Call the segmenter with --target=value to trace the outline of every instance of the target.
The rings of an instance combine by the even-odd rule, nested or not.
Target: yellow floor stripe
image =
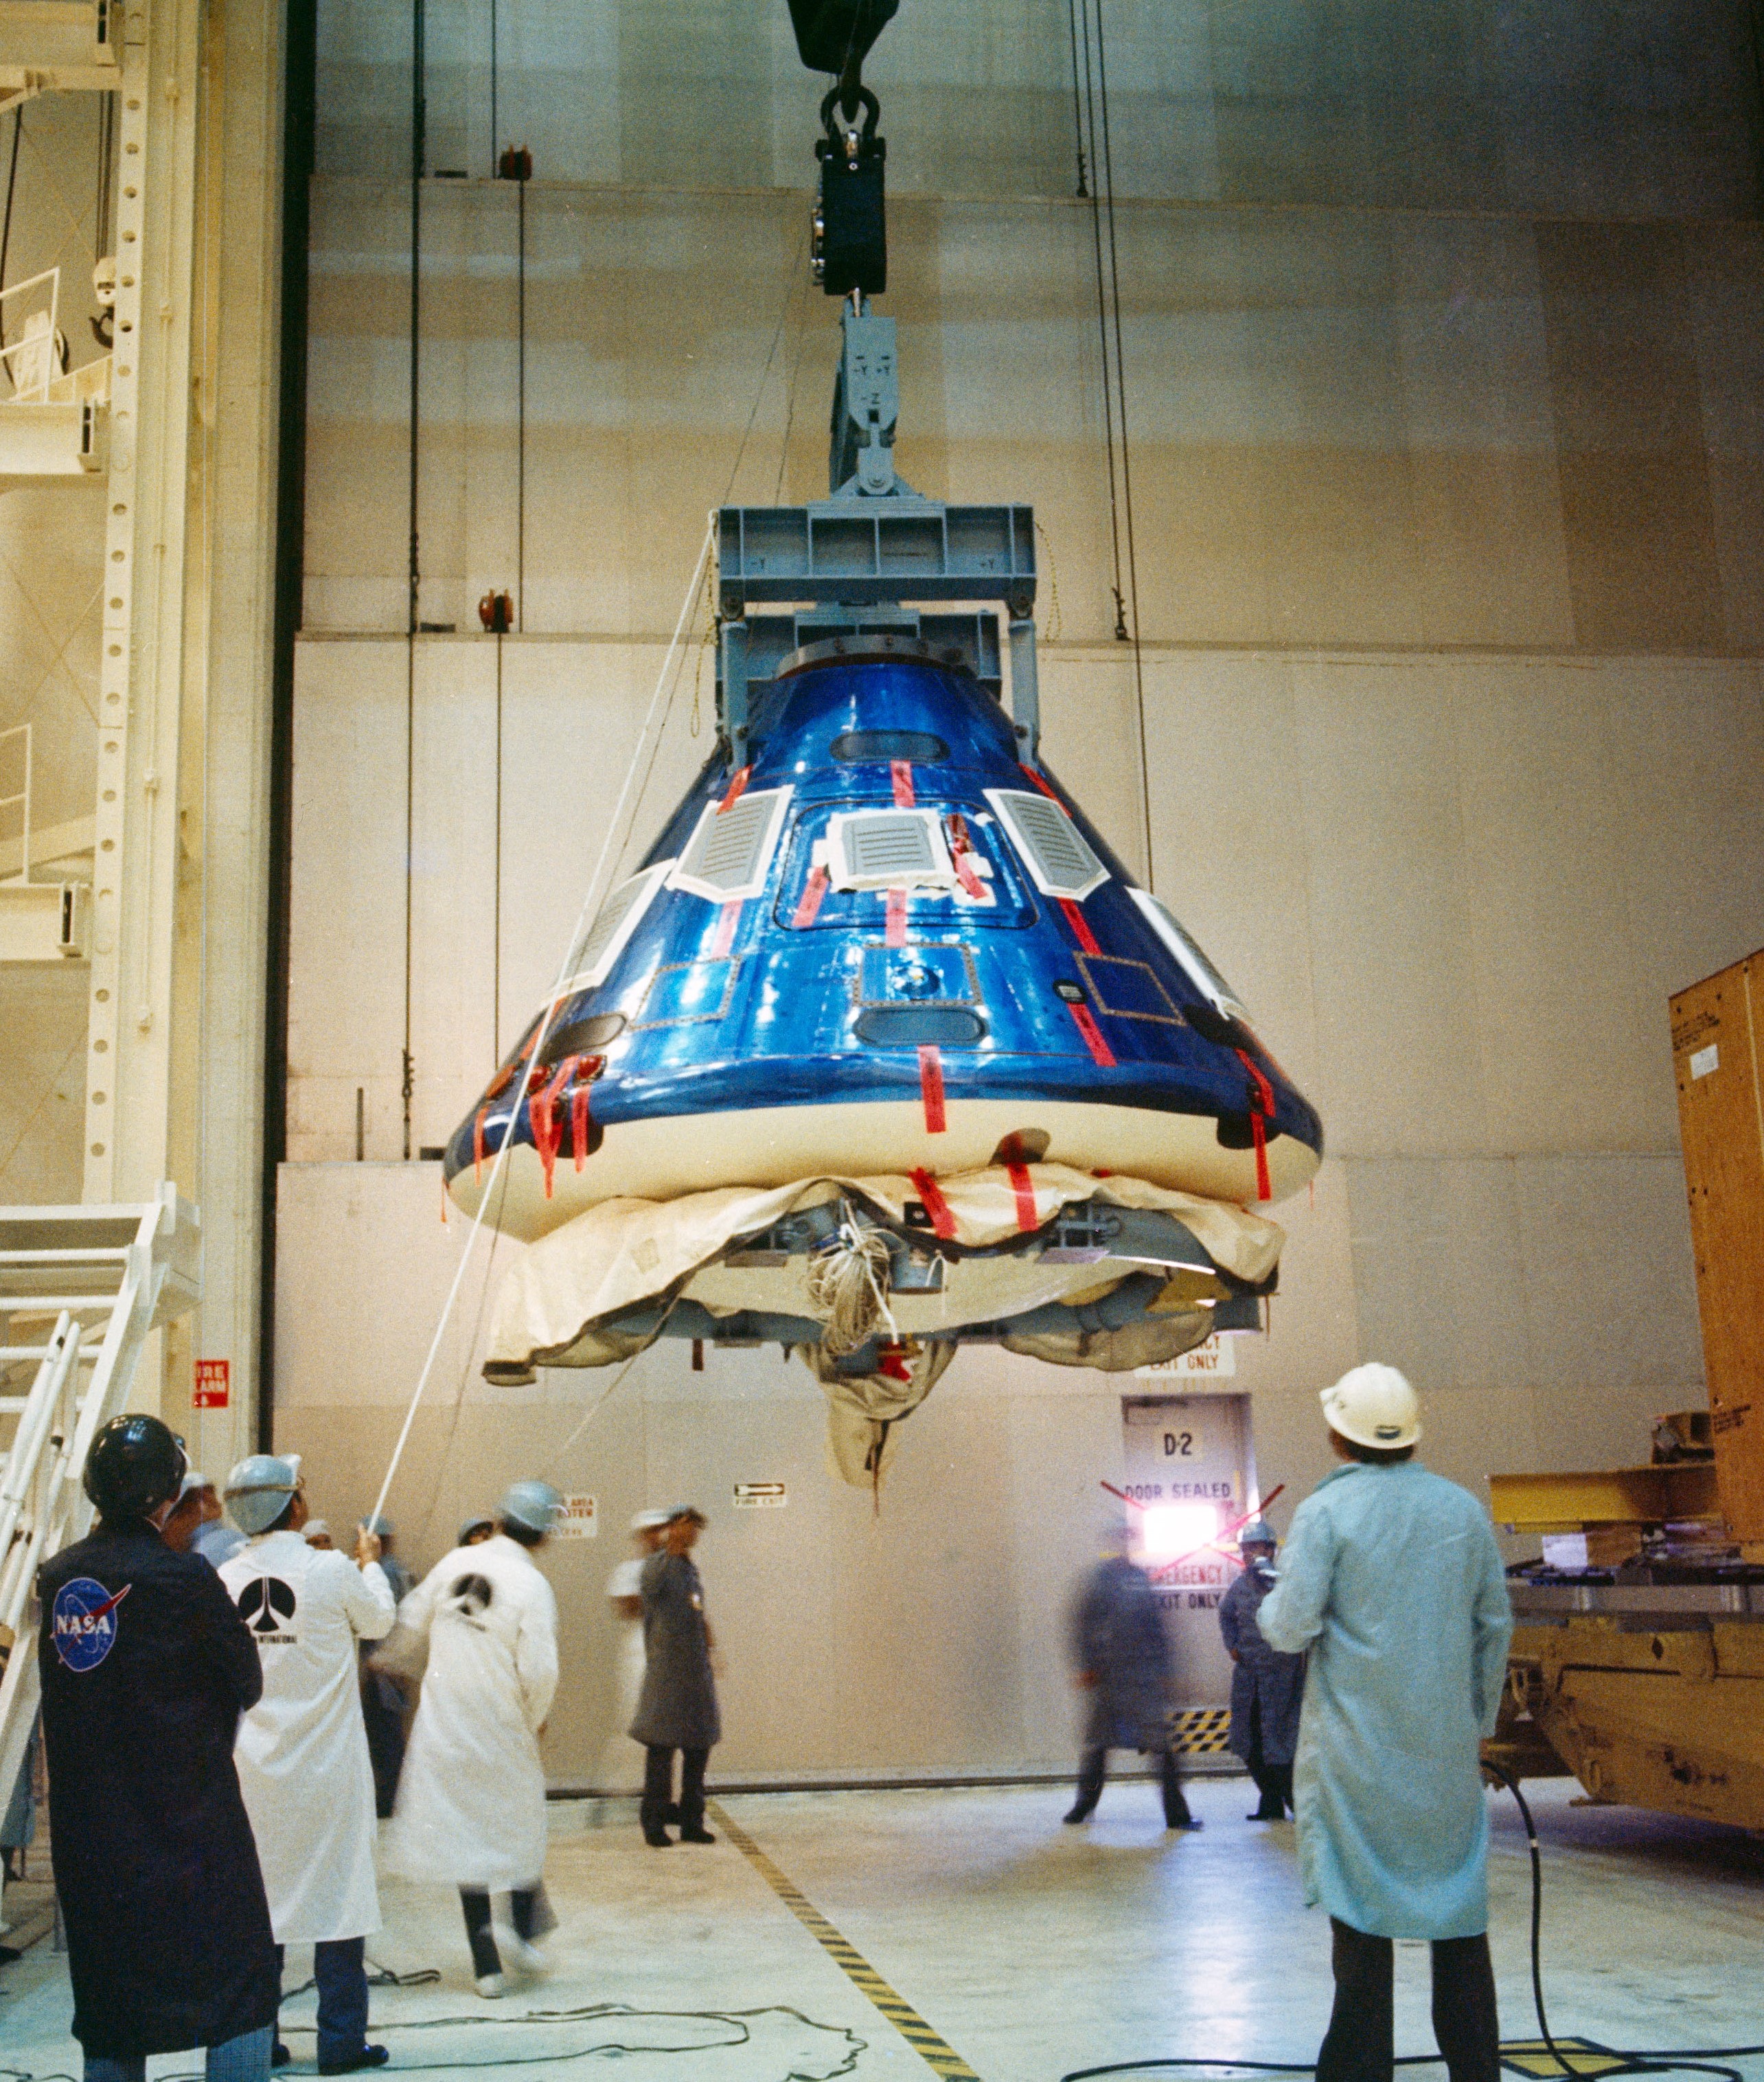
[[[729,1840],[747,1857],[778,1897],[871,2004],[900,2034],[933,2070],[948,2082],[980,2082],[980,2078],[931,2026],[888,1984],[728,1814],[718,1802],[709,1806]]]

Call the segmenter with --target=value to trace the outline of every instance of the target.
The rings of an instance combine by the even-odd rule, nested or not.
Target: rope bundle
[[[883,1232],[859,1222],[847,1207],[836,1236],[812,1258],[807,1269],[807,1288],[811,1304],[827,1325],[822,1342],[823,1350],[836,1358],[863,1345],[884,1322],[890,1338],[899,1339],[899,1330],[889,1306],[890,1265],[888,1241]]]

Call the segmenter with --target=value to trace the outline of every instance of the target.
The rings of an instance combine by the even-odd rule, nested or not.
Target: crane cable
[[[1067,0],[1072,48],[1074,112],[1078,135],[1078,194],[1089,201],[1103,389],[1105,445],[1109,486],[1112,572],[1116,641],[1132,644],[1141,799],[1147,887],[1155,884],[1148,745],[1137,574],[1136,542],[1122,331],[1112,147],[1112,123],[1107,75],[1105,0]],[[1081,44],[1083,57],[1080,95],[1079,54]],[[1126,563],[1123,591],[1122,543]],[[1106,224],[1107,268],[1103,264]],[[1090,179],[1085,181],[1087,146]]]
[[[528,1054],[533,1063],[540,1060],[546,1036],[554,1022],[575,953],[603,900],[605,872],[619,856],[613,845],[663,697],[679,680],[671,671],[699,594],[701,578],[714,541],[715,515],[710,515],[663,664],[576,921]],[[381,1515],[453,1312],[487,1211],[495,1195],[513,1144],[523,1083],[516,1082],[510,1115],[414,1390],[368,1523],[377,1522]]]

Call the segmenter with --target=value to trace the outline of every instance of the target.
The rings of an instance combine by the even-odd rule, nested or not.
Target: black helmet
[[[83,1473],[83,1488],[103,1519],[112,1522],[147,1517],[178,1492],[188,1465],[183,1443],[158,1417],[132,1413],[113,1418],[99,1429],[89,1452]]]

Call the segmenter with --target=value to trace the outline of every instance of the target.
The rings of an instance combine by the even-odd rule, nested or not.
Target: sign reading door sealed
[[[1229,1701],[1231,1667],[1220,1637],[1217,1614],[1219,1600],[1238,1572],[1234,1542],[1227,1530],[1244,1512],[1255,1483],[1247,1396],[1209,1393],[1189,1397],[1134,1397],[1123,1400],[1126,1493],[1132,1501],[1127,1513],[1136,1536],[1133,1553],[1152,1578],[1172,1654],[1177,1707],[1222,1705]]]

